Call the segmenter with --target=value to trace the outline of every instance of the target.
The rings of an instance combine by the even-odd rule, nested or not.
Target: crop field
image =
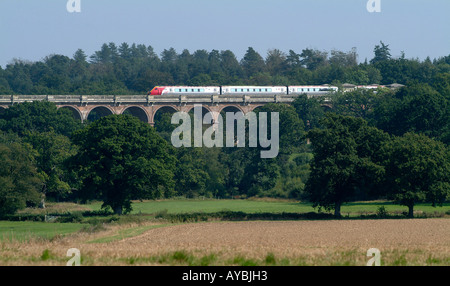
[[[74,248],[80,249],[81,265],[227,265],[249,266],[254,265],[347,265],[364,266],[370,258],[366,255],[369,248],[376,248],[380,250],[381,265],[391,266],[408,265],[429,265],[450,266],[450,220],[447,215],[430,218],[349,219],[297,220],[259,220],[237,221],[209,220],[200,222],[176,223],[149,215],[138,215],[139,211],[151,213],[164,211],[168,213],[187,212],[204,210],[209,213],[226,209],[234,210],[233,202],[224,201],[214,208],[214,201],[204,201],[203,208],[197,209],[188,205],[194,201],[168,201],[157,209],[155,202],[135,203],[135,215],[124,216],[116,221],[95,223],[84,221],[76,223],[12,222],[0,221],[0,265],[65,265],[70,258],[67,254],[67,249]],[[289,201],[260,201],[234,200],[239,203],[255,207],[244,210],[248,212],[268,212],[287,211],[286,206],[305,208],[300,211],[311,212],[312,206],[302,206]],[[374,202],[369,205],[360,204],[348,205],[350,217],[363,211],[375,213],[379,204]],[[96,204],[85,206],[54,206],[66,210],[88,208],[95,208]],[[418,206],[418,212],[449,211],[447,207],[428,210],[427,206]],[[386,205],[387,210],[398,212],[398,206]],[[236,210],[243,210],[241,205]]]

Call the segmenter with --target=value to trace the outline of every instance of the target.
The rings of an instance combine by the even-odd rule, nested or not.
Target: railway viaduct
[[[66,108],[72,111],[75,117],[84,122],[84,121],[112,114],[130,114],[149,124],[154,125],[157,112],[162,110],[174,112],[179,111],[189,112],[195,105],[201,105],[207,111],[211,112],[214,119],[214,114],[218,114],[222,111],[231,112],[241,111],[245,114],[259,107],[269,103],[292,103],[297,95],[261,95],[230,96],[214,95],[197,95],[163,96],[141,95],[0,95],[0,112],[5,109],[14,104],[26,102],[47,100],[55,103],[58,108]]]

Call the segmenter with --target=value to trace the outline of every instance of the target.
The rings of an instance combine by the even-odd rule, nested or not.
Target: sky
[[[399,57],[403,51],[406,57],[423,60],[428,56],[432,59],[450,55],[450,0],[0,0],[0,66],[4,68],[15,59],[30,61],[40,61],[51,54],[61,54],[72,58],[77,49],[82,49],[89,56],[100,49],[102,44],[113,42],[118,46],[124,42],[152,46],[159,56],[164,49],[174,48],[180,54],[185,48],[192,53],[197,50],[231,50],[240,61],[248,48],[252,47],[265,58],[269,49],[278,49],[286,53],[290,50],[300,53],[303,49],[310,48],[329,52],[334,49],[347,52],[356,47],[360,62],[373,58],[373,48],[381,42],[388,44],[393,57]],[[66,5],[70,1],[79,1],[80,12],[69,12]],[[375,3],[371,7],[381,7],[381,12],[369,12],[367,6],[368,1]]]

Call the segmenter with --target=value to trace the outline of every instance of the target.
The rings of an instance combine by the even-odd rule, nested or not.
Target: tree
[[[334,209],[336,218],[341,216],[341,205],[350,200],[359,192],[367,194],[376,191],[382,180],[384,173],[384,169],[379,159],[383,144],[388,139],[388,135],[373,127],[369,127],[364,119],[328,113],[322,122],[325,129],[313,129],[307,133],[312,143],[314,157],[311,163],[311,172],[305,187],[305,191],[314,207],[324,208],[328,210]]]
[[[292,50],[289,50],[289,54],[286,57],[286,62],[287,66],[292,68],[295,67],[299,67],[301,64],[300,55],[296,53]]]
[[[79,193],[83,200],[94,198],[99,198],[103,200],[103,208],[111,207],[116,214],[120,214],[131,211],[131,200],[140,199],[148,199],[157,197],[166,190],[170,193],[174,185],[175,158],[171,146],[157,134],[154,128],[134,117],[129,115],[111,115],[102,118],[75,133],[73,139],[74,143],[79,146],[79,152],[73,159],[72,165],[75,166],[82,183]]]
[[[55,200],[67,199],[71,192],[71,188],[67,182],[68,181],[67,174],[64,163],[70,157],[75,155],[76,151],[69,138],[63,135],[57,134],[53,131],[48,132],[35,132],[31,133],[24,138],[24,141],[30,144],[36,150],[36,154],[35,158],[37,169],[43,177],[43,186],[41,191],[44,198],[51,198]]]
[[[448,175],[450,174],[450,150],[441,142],[431,139],[426,136],[412,133],[407,133],[402,136],[394,138],[389,146],[389,158],[386,165],[387,191],[388,197],[398,204],[407,206],[409,210],[407,215],[412,218],[414,210],[414,205],[420,202],[431,202],[433,206],[437,205],[441,206],[444,201],[450,197],[450,179]]]
[[[390,45],[386,45],[381,41],[380,40],[381,47],[380,45],[376,45],[374,49],[374,57],[370,62],[371,64],[375,64],[380,62],[389,60],[391,57],[389,46]]]
[[[294,100],[293,105],[299,117],[303,121],[305,128],[305,130],[308,131],[311,129],[320,127],[320,120],[325,116],[325,112],[321,106],[321,99],[314,97],[308,98],[307,94],[301,94]]]
[[[0,160],[1,164],[0,169],[0,216],[13,214],[18,210],[24,208],[28,205],[32,206],[36,206],[41,198],[40,190],[42,183],[41,177],[37,171],[34,158],[35,152],[29,144],[23,143],[16,135],[6,135],[0,131]]]
[[[179,195],[184,195],[190,197],[194,195],[204,195],[206,188],[206,183],[210,178],[207,172],[207,162],[203,160],[200,148],[193,148],[179,147],[177,154],[177,167],[175,175],[177,187],[177,191]]]
[[[239,63],[239,62],[233,52],[229,50],[224,50],[226,51],[221,51],[220,55],[221,61],[221,67],[223,71],[230,81],[234,78],[236,78],[241,77],[243,73],[242,68]]]
[[[272,49],[270,50],[269,50],[266,57],[266,62],[265,60],[267,71],[272,75],[279,75],[283,73],[286,69],[286,61],[287,59],[285,54],[281,51],[277,49]]]
[[[357,55],[356,48],[353,48],[350,52],[346,53],[338,50],[333,50],[331,51],[331,55],[329,59],[329,64],[344,67],[349,67],[358,65],[357,64]]]
[[[267,104],[257,109],[256,116],[261,119],[260,114],[263,112],[267,113],[267,130],[273,145],[275,139],[279,139],[279,150],[274,158],[261,158],[261,150],[266,149],[259,146],[256,148],[245,148],[245,156],[237,150],[228,158],[237,158],[234,156],[239,155],[239,160],[242,166],[236,166],[229,162],[230,169],[231,174],[241,174],[241,180],[239,184],[239,189],[248,196],[265,196],[269,195],[280,177],[280,172],[287,167],[284,163],[285,157],[287,157],[297,150],[304,140],[304,127],[303,123],[299,118],[293,106],[286,104]],[[278,113],[279,125],[277,125],[279,138],[273,138],[275,133],[271,126],[272,112]],[[270,148],[275,148],[272,144]],[[234,177],[229,179],[233,181]],[[257,125],[261,124],[260,120]]]
[[[394,135],[400,136],[407,132],[422,133],[432,138],[441,138],[449,124],[450,113],[449,109],[450,101],[427,84],[413,84],[410,86],[404,87],[395,94],[395,98],[390,100],[390,106],[385,106],[384,110],[380,109],[376,112],[380,119],[378,123],[380,128]]]
[[[336,113],[349,116],[360,117],[366,120],[372,119],[373,115],[374,109],[384,96],[385,91],[379,90],[375,93],[374,91],[367,89],[357,89],[352,91],[346,92],[340,92],[336,93],[331,97],[333,108],[336,112]]]
[[[68,136],[73,132],[81,127],[81,122],[74,118],[70,110],[64,109],[65,108],[58,109],[54,103],[46,101],[36,101],[32,102],[26,102],[19,104],[15,104],[0,114],[0,130],[13,132],[21,136],[25,135],[31,132],[44,132],[55,131],[56,133]]]
[[[308,49],[304,49],[300,55],[301,59],[302,57],[301,64],[310,70],[316,70],[317,68],[328,64],[328,53],[326,52],[322,52],[318,50]]]
[[[280,153],[289,154],[300,145],[303,141],[305,139],[304,124],[297,114],[296,109],[292,105],[277,103],[279,104],[270,103],[258,108],[256,112],[257,116],[262,112],[266,112],[268,120],[268,134],[274,134],[270,128],[269,119],[272,120],[270,115],[273,111],[279,114],[279,131]]]
[[[241,62],[242,67],[248,78],[258,73],[266,71],[265,70],[265,64],[264,60],[261,55],[257,52],[251,47],[249,47]]]

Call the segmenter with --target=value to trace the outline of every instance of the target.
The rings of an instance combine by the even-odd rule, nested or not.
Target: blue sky
[[[0,66],[4,67],[14,58],[33,61],[38,61],[51,54],[61,54],[71,57],[78,48],[83,49],[89,57],[105,43],[113,42],[119,45],[124,42],[151,45],[158,54],[172,46],[178,53],[187,48],[191,53],[198,49],[232,50],[240,60],[250,46],[265,57],[269,49],[277,48],[287,53],[291,49],[298,53],[304,48],[313,48],[329,52],[333,49],[349,51],[356,46],[360,61],[373,58],[373,47],[381,41],[389,45],[392,56],[399,56],[403,50],[408,58],[435,58],[450,55],[450,0],[381,0],[381,13],[369,13],[366,8],[367,0],[141,0],[81,0],[81,13],[69,13],[66,8],[67,0],[0,0]]]

